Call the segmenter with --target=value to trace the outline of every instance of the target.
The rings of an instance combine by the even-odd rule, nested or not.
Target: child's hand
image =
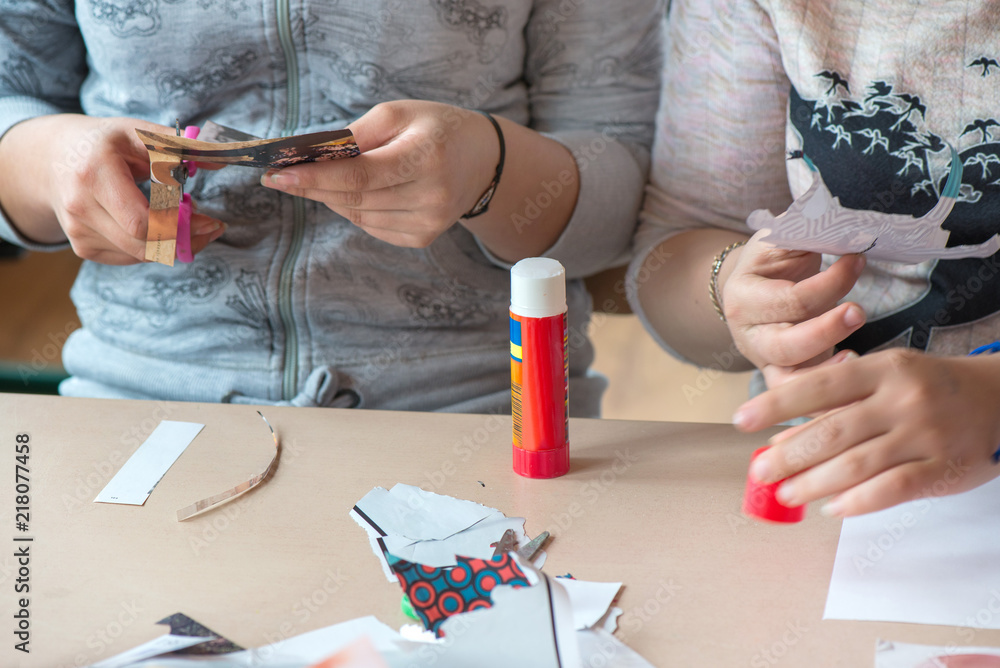
[[[831,357],[833,346],[863,325],[865,314],[856,303],[836,304],[850,291],[865,265],[863,256],[854,255],[842,257],[825,271],[820,272],[821,255],[815,253],[778,249],[758,239],[768,231],[762,230],[753,236],[743,248],[723,287],[723,306],[734,341],[743,355],[763,371],[769,387],[774,387],[785,381],[798,369],[817,364]]]
[[[1000,444],[1000,355],[965,358],[937,358],[902,348],[875,353],[839,364],[802,372],[797,377],[741,405],[733,419],[739,429],[752,432],[802,415],[825,412],[821,417],[773,436],[773,447],[755,459],[750,474],[765,483],[792,477],[778,488],[778,500],[787,505],[798,505],[836,494],[822,511],[830,516],[850,516],[875,511],[919,497],[964,492],[1000,475],[1000,466],[993,463],[992,456]]]
[[[136,182],[149,180],[149,155],[134,131],[139,128],[172,134],[173,129],[131,118],[96,118],[74,113],[33,118],[11,127],[0,144],[0,201],[11,223],[26,237],[38,243],[58,243],[68,240],[76,254],[85,259],[116,265],[133,264],[144,261],[149,204]],[[191,223],[193,252],[198,252],[223,232],[222,222],[194,212]]]
[[[302,164],[268,172],[262,179],[262,185],[323,203],[376,238],[402,247],[425,247],[453,225],[474,206],[495,175],[500,149],[496,133],[488,119],[478,113],[439,103],[419,101],[398,101],[377,105],[350,126],[363,154],[351,159]]]

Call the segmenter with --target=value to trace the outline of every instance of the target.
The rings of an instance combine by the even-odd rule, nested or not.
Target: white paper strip
[[[162,421],[139,448],[132,455],[98,495],[94,502],[139,505],[143,505],[152,491],[170,467],[199,433],[204,428],[204,424],[172,421]]]
[[[1000,478],[970,491],[952,496],[931,496],[882,511],[844,520],[824,615],[825,619],[884,621],[1000,629],[1000,512]]]
[[[167,634],[125,652],[91,665],[90,668],[126,668],[139,661],[200,644],[213,640],[215,636],[209,637],[200,637],[178,636]]]

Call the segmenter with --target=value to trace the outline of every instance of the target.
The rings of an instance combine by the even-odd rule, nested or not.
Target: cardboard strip
[[[247,480],[223,492],[198,501],[177,511],[177,521],[183,521],[232,499],[252,489],[265,481],[277,467],[280,454],[280,444],[273,428],[259,410],[258,413],[267,425],[271,433],[274,442],[275,452],[270,462],[264,471],[251,477]]]

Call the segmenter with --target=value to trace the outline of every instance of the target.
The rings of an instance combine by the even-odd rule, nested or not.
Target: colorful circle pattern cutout
[[[410,600],[416,613],[423,622],[425,627],[441,637],[440,627],[449,616],[491,606],[491,593],[497,585],[509,585],[517,587],[529,586],[528,580],[515,561],[510,552],[489,560],[457,556],[457,566],[434,568],[390,557],[390,566]]]

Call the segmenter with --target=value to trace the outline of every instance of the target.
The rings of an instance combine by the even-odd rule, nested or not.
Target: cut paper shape
[[[190,637],[167,634],[97,663],[91,664],[90,668],[125,668],[134,665],[138,662],[171,653],[204,643],[210,638],[198,636]]]
[[[607,664],[608,668],[653,668],[652,664],[636,652],[616,638],[611,632],[603,628],[577,632],[580,654],[584,661],[584,666],[598,666]]]
[[[189,126],[183,137],[135,129],[149,153],[151,175],[150,212],[145,253],[145,260],[172,266],[178,246],[178,222],[186,179],[194,174],[196,162],[253,167],[281,168],[300,163],[355,157],[361,153],[350,130],[339,130],[267,139],[260,139],[239,131],[209,122],[200,134],[197,127]],[[181,261],[191,261],[188,248]]]
[[[1000,648],[948,646],[935,646],[893,642],[879,640],[876,647],[875,658],[875,668],[1000,668]]]
[[[172,651],[176,648],[204,643],[206,639],[166,635],[95,665],[90,668],[138,668],[142,666],[154,668],[309,668],[334,657],[364,640],[380,655],[401,657],[398,644],[404,642],[399,634],[372,616],[367,616],[291,637],[266,646],[218,655],[179,656]],[[393,668],[408,664],[392,663]]]
[[[602,666],[606,668],[653,668],[649,663],[602,628],[573,632],[567,597],[560,583],[529,571],[529,580],[536,576],[536,585],[519,589],[503,586],[497,588],[493,607],[450,617],[444,638],[435,640],[430,632],[413,633],[414,625],[402,636],[370,615],[288,638],[273,644],[223,655],[191,657],[155,653],[157,645],[169,651],[185,643],[200,643],[205,639],[167,636],[97,664],[93,668],[277,668],[361,668],[468,668],[472,666],[528,666],[540,668],[574,668],[578,666]],[[349,659],[354,663],[325,662]],[[367,653],[366,643],[377,653]]]
[[[362,637],[352,643],[332,656],[309,667],[310,668],[389,668],[367,637]]]
[[[529,542],[523,528],[524,518],[508,518],[500,511],[480,504],[426,491],[412,485],[396,484],[390,491],[377,486],[363,497],[350,512],[351,517],[367,532],[373,552],[379,559],[387,581],[396,582],[396,578],[382,552],[387,551],[399,558],[429,566],[442,567],[456,564],[455,554],[461,554],[473,558],[490,559],[495,549],[490,545],[500,540],[506,530],[513,529],[520,547]],[[544,552],[540,552],[535,563],[544,561]]]
[[[244,648],[206,627],[185,614],[177,612],[155,623],[169,626],[171,636],[199,637],[205,638],[206,642],[172,652],[172,655],[195,655],[200,656],[226,654],[243,650]]]
[[[517,563],[512,553],[508,552],[490,559],[479,559],[457,556],[457,565],[444,568],[431,567],[388,556],[390,566],[418,616],[426,628],[440,637],[442,624],[453,615],[491,606],[491,592],[499,585],[522,587],[529,585],[528,579]]]
[[[961,186],[962,164],[955,149],[951,146],[951,169],[940,199],[930,212],[921,217],[844,208],[837,197],[833,197],[815,166],[803,156],[813,173],[813,183],[784,213],[775,216],[765,209],[750,213],[746,224],[753,230],[769,230],[762,240],[783,248],[839,255],[862,253],[873,259],[907,263],[916,263],[936,259],[953,259],[990,256],[1000,250],[1000,233],[980,244],[946,247],[950,232],[941,227],[953,208]]]
[[[95,502],[134,505],[143,505],[156,486],[169,469],[204,427],[204,424],[163,420],[129,458],[94,500]]]
[[[255,139],[240,141],[217,142],[159,133],[136,129],[136,133],[150,152],[199,163],[210,163],[261,168],[280,168],[302,163],[354,157],[361,153],[350,130],[336,130],[267,139]],[[233,132],[232,128],[224,128],[224,132]]]
[[[177,521],[182,521],[237,497],[261,484],[270,477],[277,468],[280,457],[280,444],[274,429],[260,411],[256,411],[262,418],[270,431],[274,443],[275,453],[264,471],[251,477],[238,485],[223,492],[198,501],[177,511]]]
[[[1000,514],[991,510],[1000,507],[1000,478],[972,490],[952,496],[929,496],[875,513],[844,519],[824,614],[825,619],[887,621],[981,628],[1000,629],[1000,569],[996,568],[1000,561]],[[967,471],[959,461],[939,479],[943,491]]]
[[[525,574],[538,583],[528,587],[497,586],[492,594],[492,606],[449,617],[442,626],[444,637],[434,648],[440,652],[433,665],[442,668],[467,668],[471,666],[507,666],[530,665],[534,668],[573,668],[583,665],[577,633],[573,628],[573,618],[569,597],[559,582],[524,564]]]
[[[605,583],[599,582],[593,582],[564,578],[557,578],[558,582],[566,591],[570,599],[574,622],[574,628],[578,630],[592,628],[608,616],[609,611],[622,586],[620,582]],[[617,619],[617,615],[613,615],[611,624]]]

